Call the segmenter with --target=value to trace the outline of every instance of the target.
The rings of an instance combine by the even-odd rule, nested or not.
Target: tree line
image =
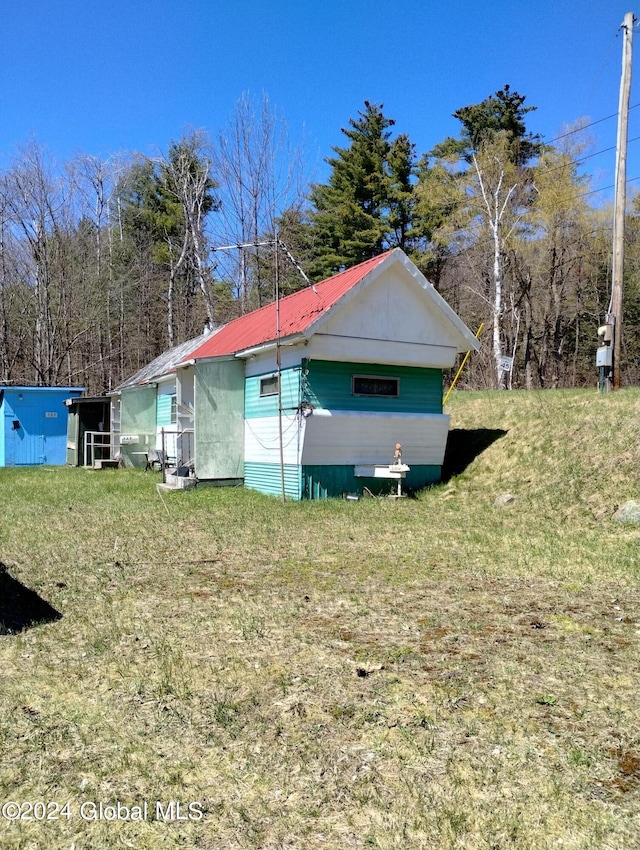
[[[188,132],[155,156],[136,154],[115,155],[106,160],[82,155],[58,168],[35,142],[21,149],[0,177],[0,383],[83,385],[91,395],[106,392],[164,350],[202,332],[205,323],[217,325],[274,299],[276,283],[284,295],[394,247],[401,247],[473,330],[481,328],[482,351],[471,359],[464,381],[472,387],[533,388],[594,385],[597,329],[609,309],[612,210],[592,205],[592,179],[583,171],[590,140],[578,125],[550,144],[528,130],[526,97],[506,86],[480,102],[456,110],[460,134],[443,140],[426,154],[419,154],[407,134],[394,132],[395,124],[379,104],[367,102],[342,131],[345,141],[327,157],[328,177],[324,183],[308,183],[304,152],[291,146],[284,119],[264,97],[260,102],[243,95],[227,125],[213,138],[201,131]],[[634,200],[628,213],[622,380],[635,384],[640,374],[638,267],[640,256],[639,207]]]

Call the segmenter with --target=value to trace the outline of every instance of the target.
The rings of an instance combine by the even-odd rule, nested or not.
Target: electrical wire
[[[251,426],[251,418],[245,419],[245,424],[258,444],[266,451],[272,451],[279,447],[276,445],[267,445],[267,443],[273,443],[277,444],[279,440],[279,433],[271,440],[264,437],[260,438],[256,432]],[[289,423],[285,429],[283,435],[288,433],[298,421],[298,417],[297,414],[290,419],[284,415],[283,419],[288,419]],[[297,434],[297,430],[294,430],[293,435],[285,447],[291,443]]]
[[[558,170],[580,164],[590,159],[605,153],[616,149],[616,145],[614,145],[609,147],[587,155],[574,159],[569,162],[546,169],[542,169],[542,173],[547,174],[552,172]],[[627,145],[640,140],[640,136],[636,136],[628,140]]]
[[[555,142],[567,137],[583,131],[613,118],[618,118],[618,112],[614,113],[601,119],[598,119],[587,124],[574,129],[553,138],[546,144],[552,144]],[[637,103],[630,107],[629,106],[629,111],[640,107],[640,103]]]

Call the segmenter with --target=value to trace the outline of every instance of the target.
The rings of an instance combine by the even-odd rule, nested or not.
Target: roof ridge
[[[315,287],[322,287],[340,277],[347,274],[352,274],[363,266],[380,262],[395,249],[390,249],[382,254],[375,256],[335,273],[329,277],[317,282],[311,282],[306,286],[284,296],[280,296],[279,300],[280,304],[299,295]],[[276,302],[272,301],[267,304],[261,306],[231,320],[227,324],[257,313],[271,307]]]
[[[276,319],[274,315],[278,309],[280,320],[279,331],[281,339],[302,333],[328,311],[373,270],[398,249],[391,249],[383,253],[336,273],[328,278],[309,285],[269,303],[228,321],[211,341],[207,340],[190,354],[189,360],[229,355],[274,341],[276,337]]]

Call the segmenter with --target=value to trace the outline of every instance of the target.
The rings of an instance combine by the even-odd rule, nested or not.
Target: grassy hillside
[[[612,521],[615,505],[640,496],[638,435],[640,393],[628,390],[606,398],[590,391],[537,393],[466,393],[451,397],[452,429],[446,482],[411,499],[291,504],[240,490],[203,488],[159,497],[153,473],[52,469],[0,470],[0,559],[8,568],[0,582],[0,667],[0,801],[70,803],[58,820],[0,822],[0,850],[35,848],[286,848],[463,848],[470,850],[620,850],[640,847],[640,714],[638,676],[640,530]],[[203,819],[166,821],[156,815],[156,801],[200,802]],[[87,820],[97,803],[147,807],[145,820]],[[515,497],[496,507],[497,496]]]

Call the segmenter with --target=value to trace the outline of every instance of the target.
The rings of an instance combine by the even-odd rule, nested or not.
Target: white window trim
[[[369,375],[359,374],[352,374],[352,395],[356,397],[381,398],[398,398],[400,395],[400,378],[392,376]],[[390,381],[394,381],[396,385],[396,393],[392,394],[380,393],[370,393],[356,392],[355,385],[357,379],[369,380]]]
[[[277,372],[269,375],[264,375],[260,377],[259,390],[259,394],[260,398],[266,398],[276,396],[278,395],[278,386],[279,376]],[[263,391],[263,382],[267,381],[274,381],[275,386],[273,390]]]

